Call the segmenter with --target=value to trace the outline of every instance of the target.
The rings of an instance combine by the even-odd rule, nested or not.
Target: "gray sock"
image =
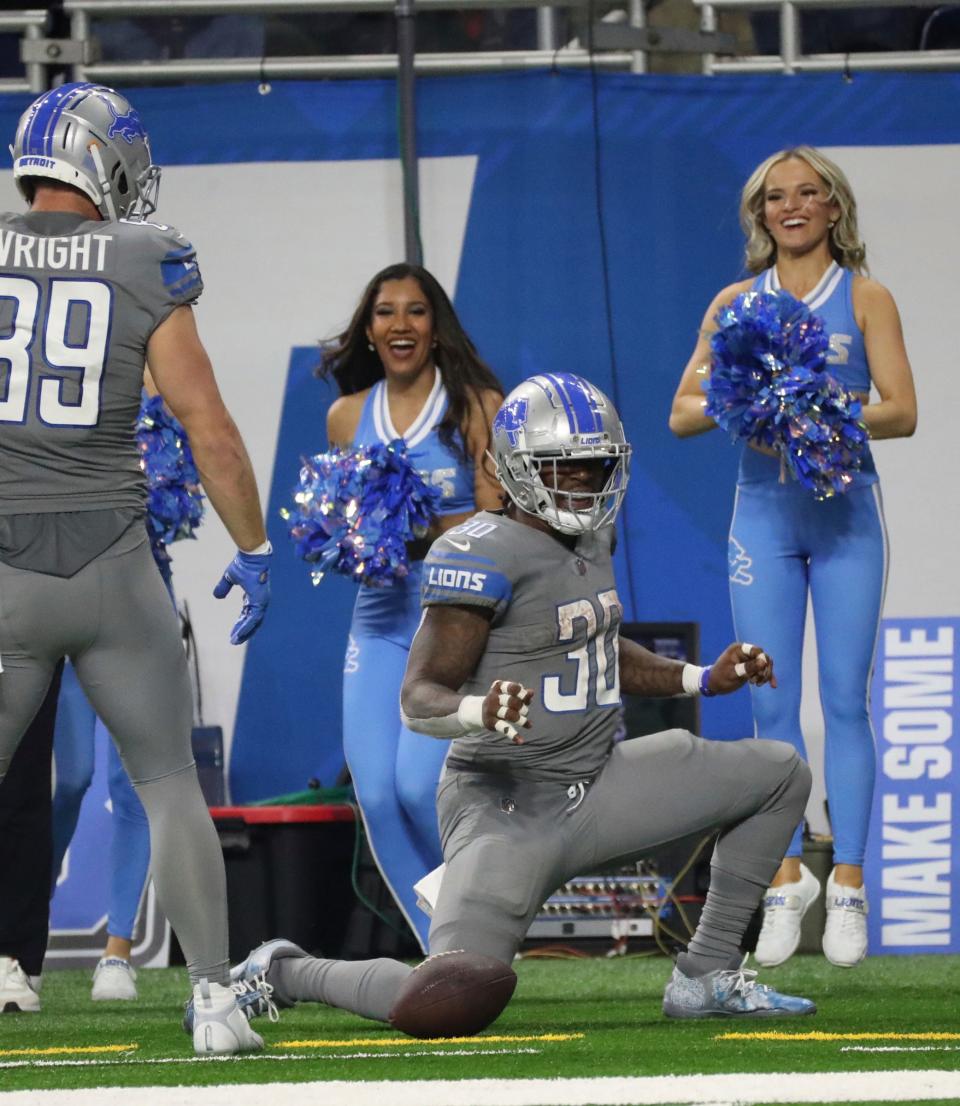
[[[687,950],[678,957],[677,965],[684,974],[690,977],[702,976],[710,972],[739,966],[741,961],[740,942],[766,886],[766,881],[758,884],[720,869],[714,865],[711,869],[711,882],[706,902],[695,934],[689,943]]]
[[[685,952],[678,957],[677,965],[684,974],[692,977],[704,975],[712,971],[738,966],[742,958],[740,942],[767,886],[779,866],[794,829],[801,819],[810,787],[810,769],[801,759],[793,757],[781,764],[771,760],[770,764],[776,773],[766,797],[755,812],[720,835],[711,864],[711,883],[698,927]]]
[[[385,1021],[398,990],[414,969],[398,961],[385,958],[363,961],[341,961],[307,957],[277,959],[269,974],[270,982],[279,989],[280,996],[289,1001],[318,1001],[377,1021]]]
[[[181,945],[191,982],[206,978],[212,983],[229,984],[226,884],[223,856],[217,834],[198,784],[195,766],[145,783],[136,784],[136,788],[149,820],[151,848],[151,872],[156,886],[158,899]]]

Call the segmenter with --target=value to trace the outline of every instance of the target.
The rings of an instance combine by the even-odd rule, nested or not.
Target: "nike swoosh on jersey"
[[[470,550],[471,546],[469,541],[458,541],[450,537],[446,537],[446,539],[454,548],[465,552]]]

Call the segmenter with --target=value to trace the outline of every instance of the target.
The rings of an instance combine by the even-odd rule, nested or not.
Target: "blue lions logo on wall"
[[[494,432],[501,432],[505,433],[511,446],[516,447],[519,440],[519,434],[527,420],[528,401],[525,397],[503,405],[496,415],[493,426]]]

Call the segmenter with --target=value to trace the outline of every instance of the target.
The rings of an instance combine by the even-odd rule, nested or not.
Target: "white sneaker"
[[[23,970],[17,960],[9,957],[0,957],[0,1013],[31,1012],[39,1012],[41,1007],[39,995],[31,980]]]
[[[225,1054],[258,1050],[263,1047],[263,1039],[250,1028],[246,1014],[238,1006],[236,996],[230,986],[225,986],[202,979],[193,987],[193,1039],[195,1052],[199,1054]]]
[[[864,886],[856,889],[837,884],[832,871],[827,883],[826,904],[827,917],[822,943],[824,955],[834,966],[853,967],[862,961],[866,955],[868,942],[866,917],[868,910]]]
[[[763,902],[764,909],[763,922],[754,957],[761,966],[770,967],[782,964],[794,954],[800,942],[802,919],[820,893],[820,883],[807,867],[800,864],[801,876],[799,881],[769,888]]]
[[[126,1001],[136,1000],[138,996],[136,985],[136,972],[128,960],[118,957],[105,957],[100,959],[94,972],[90,999],[97,1001],[121,1000]]]

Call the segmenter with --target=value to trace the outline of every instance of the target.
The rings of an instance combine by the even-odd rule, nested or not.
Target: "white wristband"
[[[464,728],[465,733],[484,728],[482,713],[485,696],[473,695],[463,697],[458,708],[457,717]]]
[[[247,555],[258,555],[271,554],[273,550],[269,539],[252,550],[241,550],[239,551]]]
[[[701,694],[700,681],[701,676],[704,671],[703,667],[687,663],[683,667],[681,675],[682,681],[683,692],[688,695],[697,695]]]

